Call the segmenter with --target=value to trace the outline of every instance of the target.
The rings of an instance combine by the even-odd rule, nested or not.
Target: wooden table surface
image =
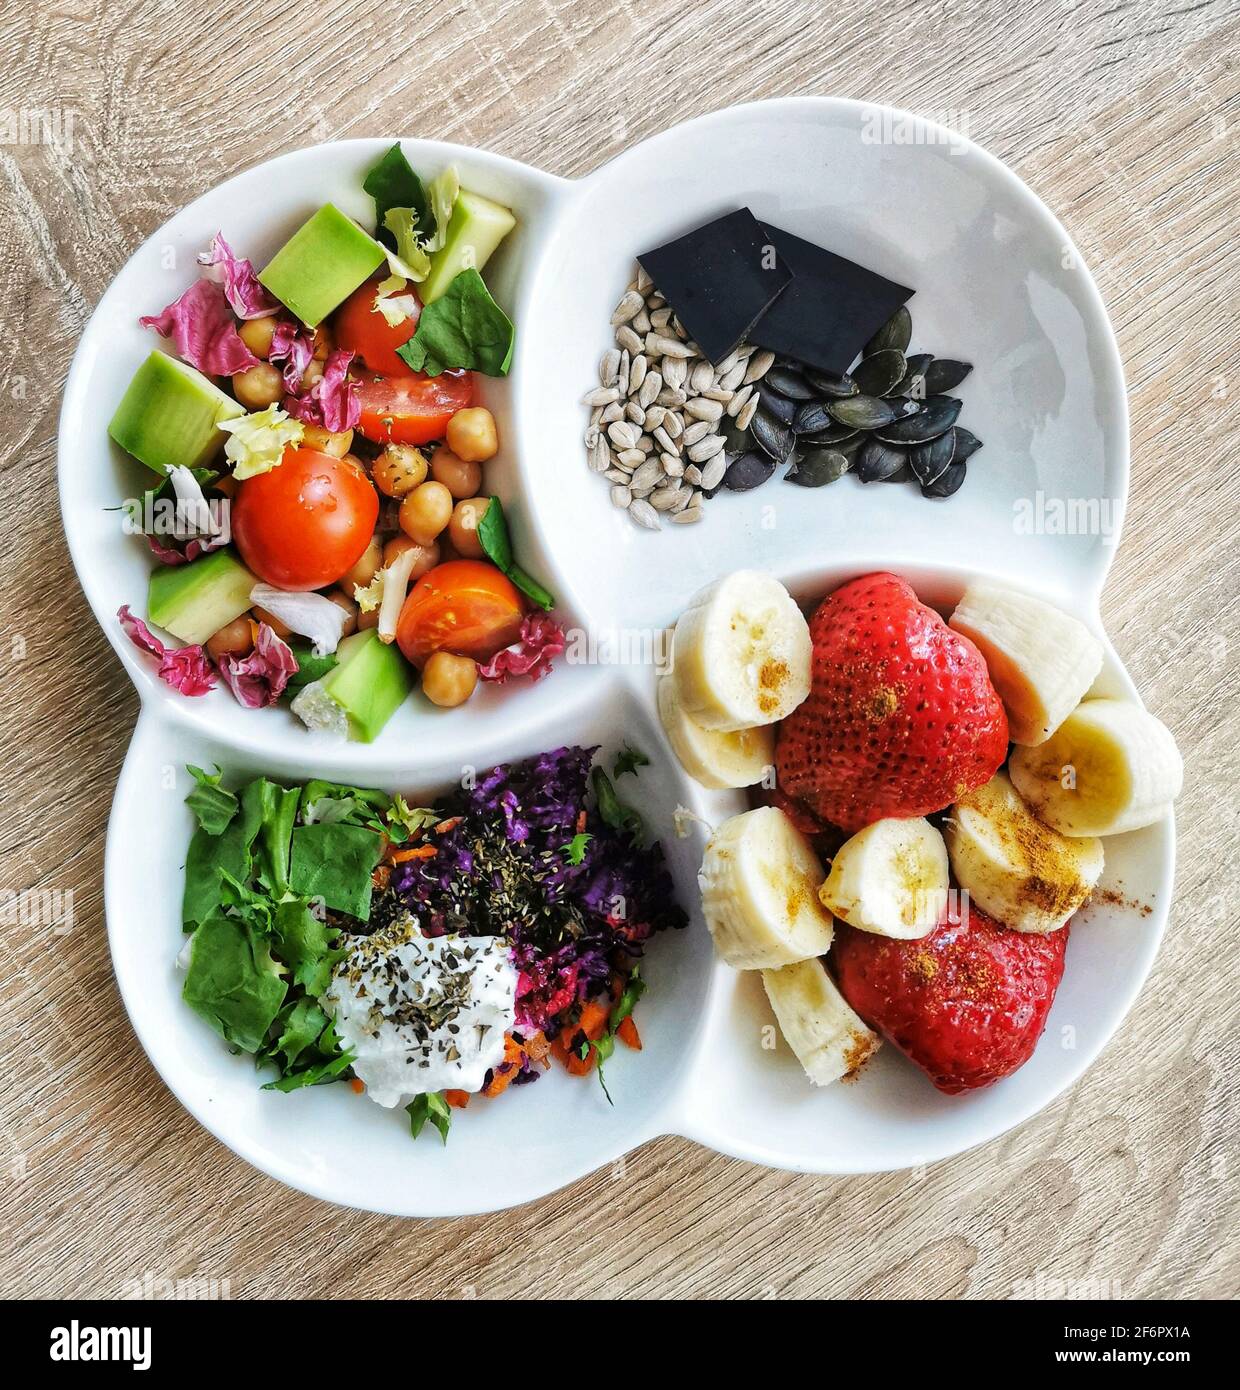
[[[10,631],[0,641],[0,890],[74,890],[74,930],[5,922],[0,966],[0,1151],[1,1289],[11,1295],[118,1295],[132,1279],[206,1276],[237,1297],[314,1295],[684,1297],[1008,1297],[1027,1280],[1080,1280],[1129,1298],[1237,1294],[1236,1068],[1237,788],[1237,430],[1235,248],[1238,5],[1232,0],[1048,0],[823,6],[808,0],[714,0],[670,7],[597,0],[430,0],[413,10],[370,1],[153,3],[115,6],[7,5],[0,23],[0,537]],[[1177,734],[1189,772],[1179,812],[1178,898],[1153,975],[1123,1028],[1081,1084],[1015,1133],[923,1173],[835,1179],[766,1171],[669,1139],[631,1155],[623,1181],[604,1170],[526,1209],[454,1222],[418,1223],[343,1211],[284,1189],[223,1149],[180,1108],[139,1049],[112,981],[102,915],[102,858],[109,803],[137,709],[136,697],[91,618],[66,557],[55,499],[55,435],[60,392],[79,333],[108,282],[138,244],[178,208],[231,173],[310,142],[358,135],[415,134],[482,146],[574,176],[671,123],[744,99],[800,93],[851,95],[966,120],[968,134],[1011,165],[1063,220],[1092,267],[1120,338],[1133,412],[1133,479],[1126,531],[1104,598],[1107,628],[1147,700]],[[65,140],[29,142],[32,112],[58,117]]]

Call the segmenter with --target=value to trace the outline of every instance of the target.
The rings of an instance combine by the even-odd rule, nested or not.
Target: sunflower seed
[[[608,467],[610,455],[607,445],[601,436],[597,436],[589,451],[589,466],[593,472],[602,472]]]
[[[600,431],[597,426],[591,425],[584,434],[584,442],[588,451],[592,451],[600,436]]]
[[[586,393],[582,399],[582,403],[591,407],[605,406],[619,398],[619,390],[613,386],[599,386]]]
[[[645,308],[645,302],[644,295],[636,289],[632,289],[625,292],[612,315],[610,320],[613,327],[617,327],[626,324]]]
[[[613,452],[610,456],[610,464],[613,469],[619,471],[624,474],[626,479],[633,471],[636,466],[634,463],[625,462],[624,456]],[[644,461],[644,454],[642,458]]]
[[[631,422],[617,420],[608,426],[607,433],[612,442],[620,449],[631,449],[636,447],[640,432]]]
[[[662,373],[665,386],[677,390],[683,387],[688,379],[689,369],[687,361],[676,356],[663,362],[660,369]]]
[[[689,359],[694,355],[692,349],[686,344],[676,339],[656,333],[647,334],[645,346],[651,355],[669,357],[676,359]]]
[[[653,429],[653,437],[656,444],[665,452],[675,454],[679,452],[679,447],[676,443],[674,438],[667,429],[667,425],[674,417],[665,414],[664,423]]]
[[[699,394],[711,386],[715,379],[713,368],[709,362],[702,361],[695,364],[690,372],[689,381],[690,387],[695,393]]]
[[[718,387],[729,392],[734,392],[741,386],[746,368],[743,362],[738,361],[726,370],[720,370],[718,376]]]
[[[700,421],[717,422],[723,414],[723,406],[717,401],[701,397],[697,397],[688,401],[684,407],[685,413]]]
[[[636,278],[634,285],[637,290],[644,294],[649,292],[653,286],[653,282],[650,276],[639,263]]]
[[[610,425],[611,423],[623,420],[624,416],[624,407],[617,401],[605,407],[600,418],[600,423],[605,426]]]
[[[665,417],[664,426],[666,433],[673,439],[679,439],[684,433],[684,422],[680,415],[674,411],[670,411]]]
[[[703,514],[700,504],[695,503],[678,512],[672,513],[669,519],[673,522],[679,524],[691,524],[700,520]]]
[[[664,512],[671,510],[678,498],[682,489],[678,483],[676,486],[662,487],[656,489],[650,496],[649,501],[656,511]]]
[[[901,305],[865,345],[862,356],[869,356],[882,350],[894,348],[903,352],[907,351],[912,332],[911,315],[906,305]]]
[[[650,434],[644,433],[638,436],[637,447],[647,454],[654,450],[654,442]]]
[[[687,447],[697,443],[701,439],[711,432],[712,421],[700,420],[689,425],[685,428],[681,437],[681,442],[683,446]]]
[[[646,299],[648,309],[652,311],[665,307],[667,302],[663,295],[656,289],[652,288]]]
[[[605,387],[613,385],[616,381],[620,355],[620,350],[616,348],[610,348],[604,353],[600,362],[599,373],[600,384]]]
[[[730,390],[717,386],[713,386],[706,389],[702,394],[702,398],[719,403],[721,407],[726,405],[731,399],[734,393]]]
[[[684,475],[685,469],[684,461],[675,454],[664,452],[659,457],[663,470],[667,476],[678,478]]]
[[[726,412],[729,417],[736,419],[753,394],[755,388],[751,385],[746,385],[735,391],[726,408]]]
[[[655,397],[656,403],[670,409],[678,409],[683,406],[687,398],[683,391],[671,388],[665,386]]]
[[[672,315],[670,307],[662,306],[654,309],[650,314],[650,324],[652,329],[662,330],[669,325]]]
[[[753,354],[749,360],[749,364],[743,379],[744,384],[751,384],[764,377],[773,365],[775,360],[774,352],[763,350]]]
[[[617,484],[627,484],[629,474],[622,470],[617,468],[609,468],[602,473],[603,477],[610,482]]]
[[[702,468],[702,487],[704,491],[713,492],[722,482],[728,466],[727,461],[722,452],[718,451]]]
[[[690,484],[696,487],[701,485],[702,476],[700,467],[695,463],[691,463],[685,469],[683,476],[685,483]]]
[[[679,512],[693,503],[698,494],[692,486],[681,486],[671,507],[672,512]]]
[[[644,412],[637,402],[631,400],[625,403],[624,414],[626,419],[640,427],[644,425]]]
[[[638,401],[643,407],[648,409],[656,399],[663,387],[663,379],[658,370],[650,369],[645,373],[638,392]]]
[[[756,413],[759,404],[759,400],[756,394],[748,399],[735,418],[736,425],[741,431],[749,428]]]
[[[650,316],[646,308],[644,308],[632,319],[632,326],[637,333],[644,334],[652,328]]]
[[[644,462],[646,455],[640,448],[619,450],[615,456],[618,463],[625,468],[632,469],[636,468]]]
[[[616,507],[627,508],[632,500],[629,488],[621,484],[614,484],[610,490],[610,500]]]
[[[658,458],[648,458],[634,471],[630,485],[636,492],[642,489],[651,488],[660,482],[662,475],[662,469]]]
[[[637,524],[647,529],[656,530],[660,529],[659,515],[647,500],[635,499],[629,507],[629,514]]]
[[[629,325],[623,325],[616,329],[615,336],[617,344],[625,351],[632,355],[639,353],[643,350],[643,340]]]
[[[656,405],[651,405],[645,409],[645,427],[652,431],[661,426],[667,413],[664,407]]]
[[[687,454],[690,460],[699,464],[711,458],[722,451],[724,447],[724,438],[718,434],[709,434],[687,449]]]

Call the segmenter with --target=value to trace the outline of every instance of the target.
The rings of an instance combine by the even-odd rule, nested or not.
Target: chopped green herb
[[[626,741],[623,745],[615,761],[613,772],[617,780],[628,772],[636,776],[637,768],[651,764],[649,758],[642,752],[630,746]]]
[[[584,862],[586,847],[593,838],[591,834],[583,832],[575,835],[565,847],[565,854],[568,864],[576,866]]]
[[[637,811],[621,802],[610,779],[601,766],[595,766],[592,773],[592,781],[597,799],[599,813],[604,821],[613,828],[628,833],[635,842],[643,840],[645,832],[644,822]]]
[[[451,1110],[441,1092],[419,1094],[406,1108],[410,1121],[411,1133],[416,1140],[428,1119],[440,1133],[442,1140],[446,1145],[451,1123]]]

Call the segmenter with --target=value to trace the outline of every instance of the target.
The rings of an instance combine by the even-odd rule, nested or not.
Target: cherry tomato
[[[421,668],[432,653],[442,650],[483,662],[518,639],[523,616],[521,596],[511,582],[492,564],[475,560],[453,560],[434,567],[417,582],[406,599],[397,625],[397,641],[403,654],[416,667]]]
[[[390,376],[408,375],[410,369],[394,350],[408,341],[414,334],[423,305],[411,287],[394,297],[409,311],[409,316],[394,326],[390,326],[384,316],[374,308],[377,283],[374,279],[365,282],[344,301],[335,314],[334,327],[338,347],[354,352],[372,372]]]
[[[282,462],[270,471],[242,481],[231,507],[231,528],[244,562],[261,580],[285,590],[304,591],[322,588],[339,580],[364,554],[373,534],[379,511],[378,495],[363,469],[352,458],[339,458],[309,449],[286,449]]]
[[[473,374],[468,372],[444,373],[434,377],[416,373],[383,378],[364,371],[358,379],[358,395],[361,407],[359,430],[366,438],[378,443],[396,442],[417,445],[443,438],[450,418],[459,410],[471,406],[474,398]]]

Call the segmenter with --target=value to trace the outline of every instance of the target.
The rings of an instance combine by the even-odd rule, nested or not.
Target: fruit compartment
[[[515,403],[528,483],[534,496],[557,495],[573,525],[554,526],[560,508],[532,519],[570,586],[575,608],[595,622],[669,623],[693,592],[728,570],[747,566],[788,571],[880,552],[890,566],[972,563],[1057,591],[1065,601],[1102,588],[1127,488],[1127,419],[1121,367],[1098,293],[1063,228],[1024,185],[986,153],[937,126],[918,144],[871,143],[866,133],[882,109],[841,100],[793,99],[733,108],[669,130],[626,152],[567,190],[566,205],[538,250],[520,344],[523,388]],[[798,488],[776,476],[751,493],[716,495],[698,524],[643,531],[610,501],[608,483],[587,469],[583,439],[589,415],[579,398],[597,383],[597,362],[613,341],[608,318],[633,274],[637,254],[744,204],[758,216],[913,288],[913,348],[977,364],[959,392],[965,403],[961,421],[985,441],[961,490],[947,501],[925,500],[913,484],[861,484],[849,475],[821,490]],[[1037,495],[1112,499],[1110,535],[1053,534]],[[1034,533],[1021,533],[1028,503]]]
[[[914,1167],[944,1158],[987,1141],[1027,1119],[1080,1077],[1120,1023],[1148,975],[1166,924],[1174,866],[1174,822],[1170,816],[1160,824],[1105,840],[1106,866],[1095,900],[1076,917],[1069,940],[1064,975],[1042,1039],[1030,1061],[1012,1077],[970,1095],[944,1096],[888,1042],[853,1081],[813,1088],[779,1033],[758,974],[719,966],[679,1114],[676,1131],[712,1148],[759,1163],[794,1170],[845,1173]],[[947,616],[970,580],[984,576],[974,569],[899,567],[923,600]],[[870,569],[898,567],[863,560],[853,565],[784,574],[790,590],[808,612],[838,585]],[[1140,698],[1092,611],[1076,608],[1073,613],[1102,637],[1107,655],[1090,695]],[[747,807],[745,793],[705,791],[693,785],[687,804],[711,825]],[[695,827],[695,852],[700,856],[708,832]]]
[[[259,773],[292,782],[322,769],[236,751],[228,741],[177,728],[146,710],[138,725],[118,786],[108,838],[105,887],[110,943],[118,985],[139,1039],[172,1091],[203,1124],[243,1157],[293,1185],[334,1201],[410,1215],[432,1216],[493,1209],[544,1195],[675,1125],[668,1112],[678,1101],[714,974],[712,946],[695,908],[695,849],[672,833],[673,811],[686,795],[677,767],[656,756],[660,734],[653,713],[620,682],[597,682],[590,700],[528,722],[510,734],[503,762],[567,743],[601,744],[609,764],[625,739],[650,754],[653,765],[621,780],[620,793],[639,809],[663,845],[679,898],[693,917],[690,927],[652,937],[641,968],[649,986],[637,1009],[643,1051],[618,1047],[606,1068],[612,1107],[594,1075],[575,1078],[556,1065],[536,1082],[491,1101],[478,1100],[456,1116],[446,1152],[430,1129],[414,1142],[402,1111],[386,1111],[338,1084],[287,1094],[261,1091],[252,1058],[230,1055],[223,1041],[182,1002],[175,958],[182,943],[180,908],[185,853],[194,824],[183,799],[192,785],[184,764],[223,767],[229,786]],[[413,796],[439,795],[462,775],[462,764],[442,754],[396,762],[381,776],[360,762],[339,770],[344,778]]]
[[[548,702],[547,690],[563,689],[560,672],[550,683],[510,682],[503,690],[483,690],[463,708],[439,712],[417,695],[400,707],[374,745],[341,749],[312,738],[286,706],[276,710],[244,710],[222,686],[204,697],[183,698],[157,680],[153,665],[125,639],[114,616],[123,603],[145,618],[147,585],[152,563],[142,539],[124,532],[119,504],[150,487],[155,476],[107,438],[107,423],[136,368],[161,340],[137,321],[175,299],[197,275],[195,256],[220,229],[236,251],[261,265],[315,209],[328,200],[363,222],[373,216],[373,205],[361,186],[365,172],[392,141],[357,140],[295,152],[238,175],[178,213],[139,248],[102,298],[78,349],[65,393],[60,425],[59,472],[62,514],[74,565],[95,615],[145,702],[204,738],[224,733],[240,749],[304,759],[325,770],[363,758],[380,769],[395,746],[449,744],[461,759],[471,750],[486,756],[504,718],[520,719]],[[410,161],[429,172],[455,162],[466,186],[514,207],[520,223],[488,265],[488,280],[519,326],[528,311],[530,262],[556,213],[563,182],[495,155],[437,142],[403,140]],[[558,595],[563,591],[553,552],[542,552],[530,516],[544,502],[527,484],[514,420],[513,399],[524,387],[519,363],[507,379],[479,378],[481,400],[496,416],[502,448],[487,470],[487,485],[504,503],[518,558]],[[561,616],[572,625],[573,613],[560,609]]]

